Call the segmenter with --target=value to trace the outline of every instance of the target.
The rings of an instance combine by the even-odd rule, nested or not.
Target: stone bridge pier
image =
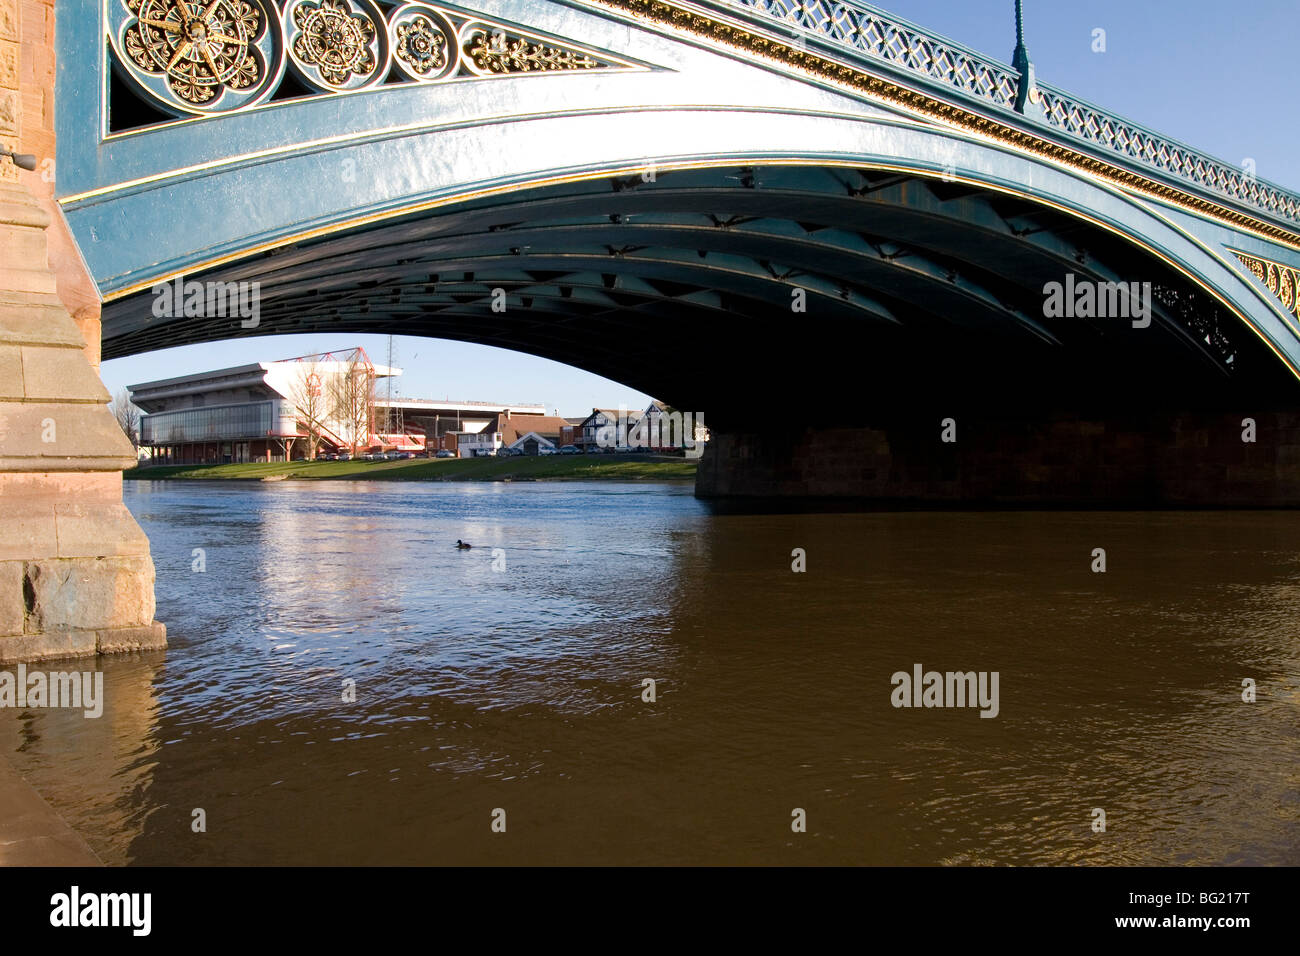
[[[858,501],[866,507],[942,508],[1300,508],[1300,412],[1243,406],[1233,410],[1105,410],[943,409],[863,416],[870,421],[813,427],[792,421],[764,429],[715,427],[698,472],[696,494],[702,498]]]
[[[21,171],[8,158],[0,159],[0,664],[165,647],[165,627],[154,620],[154,572],[148,540],[123,504],[121,471],[134,463],[134,450],[106,406],[110,398],[98,375],[100,340],[100,298],[54,201],[54,0],[0,0],[0,142],[5,149],[37,155],[37,171]]]

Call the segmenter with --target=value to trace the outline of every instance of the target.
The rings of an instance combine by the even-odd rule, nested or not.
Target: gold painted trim
[[[527,74],[460,75],[435,81],[423,82],[411,81],[393,85],[354,90],[344,90],[327,93],[315,93],[284,100],[270,100],[229,112],[176,118],[148,126],[115,132],[107,132],[101,136],[102,145],[125,141],[131,138],[212,120],[245,116],[272,109],[300,106],[308,102],[380,92],[454,86],[484,80],[494,82],[523,78],[539,80],[549,77],[571,76],[571,71],[541,71]],[[655,66],[633,64],[606,67],[588,72],[604,74],[645,73],[654,71]],[[109,190],[118,187],[105,187]]]
[[[1237,272],[1237,264],[1231,256],[1225,254],[1225,250],[1235,255],[1236,251],[1225,245],[1212,244],[1189,232],[1173,219],[1162,213],[1158,207],[1143,207],[1152,215],[1225,268],[1232,272]],[[1257,290],[1252,290],[1264,305],[1276,314],[1293,336],[1300,340],[1300,325],[1292,321],[1292,316],[1283,310],[1277,308],[1274,301],[1259,294]],[[1101,184],[1102,188],[1110,188],[1122,196],[1124,191]]]
[[[924,93],[904,87],[856,67],[813,53],[770,35],[717,20],[701,11],[664,0],[585,0],[589,3],[617,10],[633,18],[698,36],[704,39],[850,89],[878,101],[972,133],[988,137],[1107,180],[1131,190],[1300,250],[1300,232],[1288,230],[1149,178]]]
[[[139,135],[211,120],[239,116],[277,107],[299,105],[306,101],[370,93],[385,90],[450,85],[478,80],[499,80],[564,75],[576,71],[554,70],[496,74],[473,71],[467,74],[453,75],[430,81],[406,80],[391,88],[381,83],[363,88],[331,91],[316,90],[289,100],[266,99],[234,110],[196,113],[172,118],[165,122],[114,133],[109,128],[109,107],[110,77],[114,56],[125,70],[127,57],[109,25],[107,7],[113,0],[100,5],[101,28],[106,46],[100,102],[101,144],[120,141]],[[493,27],[544,44],[583,54],[602,62],[597,68],[576,72],[605,73],[651,72],[654,66],[554,35],[536,31],[511,21],[444,7],[430,3],[432,7],[454,24],[459,20],[464,22],[453,33],[457,41],[466,27],[477,26]],[[286,46],[281,76],[272,87],[279,88],[288,72],[289,54]],[[156,94],[148,93],[148,102],[158,110],[167,108],[158,104]]]
[[[461,128],[546,119],[609,115],[613,113],[642,113],[652,111],[642,107],[616,108],[592,107],[575,110],[492,114],[440,123],[421,120],[396,126],[355,131],[303,142],[271,147],[164,171],[56,198],[61,207],[69,207],[87,200],[194,174],[235,166],[272,157],[301,153],[305,154],[317,149],[349,143],[377,141],[405,134],[441,132]],[[669,106],[655,109],[667,111],[682,109],[697,111],[760,112],[760,107],[738,107],[726,104],[706,104],[684,108]],[[850,121],[862,121],[860,114],[827,112],[816,114]],[[929,124],[921,124],[906,118],[898,118],[897,123],[932,128]],[[448,82],[474,81],[478,77],[462,77]],[[136,130],[119,135],[136,135],[150,130]],[[563,75],[556,72],[541,75]],[[250,107],[249,111],[265,107]]]
[[[193,275],[275,249],[344,231],[447,206],[529,189],[615,177],[639,175],[644,169],[644,164],[618,166],[600,171],[547,177],[442,197],[309,230],[198,263],[113,292],[103,297],[104,303],[118,301],[186,275]],[[959,183],[1011,196],[1053,209],[1065,215],[1082,220],[1139,247],[1181,275],[1220,304],[1253,332],[1299,381],[1300,367],[1275,344],[1252,319],[1218,291],[1157,248],[1142,240],[1080,210],[1000,184],[990,183],[958,174],[950,174],[896,164],[826,159],[815,161],[818,167],[889,172]],[[765,158],[761,162],[708,160],[656,163],[656,168],[663,171],[721,168],[743,168],[757,165],[780,166],[809,166],[807,158]],[[1124,190],[1106,183],[1098,184],[1125,199]]]
[[[1300,271],[1280,263],[1233,249],[1233,253],[1254,277],[1261,282],[1288,313],[1300,320]]]

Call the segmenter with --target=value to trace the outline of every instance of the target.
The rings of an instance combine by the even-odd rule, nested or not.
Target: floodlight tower
[[[394,373],[396,356],[395,338],[391,333],[388,337],[387,364],[389,372],[386,378],[386,430],[391,434],[402,436],[404,432],[404,422],[402,409],[394,404],[395,399],[400,402],[400,382],[395,381],[397,377]]]

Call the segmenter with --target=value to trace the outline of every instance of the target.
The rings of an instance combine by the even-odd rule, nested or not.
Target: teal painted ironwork
[[[1036,82],[1024,43],[1021,2],[1017,3],[1018,37],[1014,65],[1008,66],[873,6],[853,0],[707,0],[701,5],[756,14],[758,20],[778,21],[783,28],[912,73],[1004,109],[1018,110],[1022,95],[1027,99],[1029,86],[1038,91],[1041,107],[1025,113],[1055,130],[1208,189],[1293,223],[1300,222],[1300,194],[1258,178],[1252,173],[1130,121],[1054,87]],[[1022,89],[1020,65],[1021,53],[1030,74],[1028,88]]]

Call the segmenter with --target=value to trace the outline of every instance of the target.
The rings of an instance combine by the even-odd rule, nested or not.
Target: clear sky
[[[1300,191],[1300,124],[1295,101],[1300,88],[1300,0],[1254,0],[1230,4],[1217,0],[1026,0],[1026,39],[1039,79],[1236,165],[1252,158],[1258,176]],[[499,349],[441,340],[396,337],[397,364],[405,369],[401,390],[405,396],[545,403],[549,411],[578,416],[595,407],[644,406],[649,396],[569,366]],[[109,389],[190,372],[362,345],[376,362],[385,361],[387,336],[343,334],[261,337],[177,348],[106,362],[101,370]],[[1014,46],[1014,0],[886,0],[875,5],[1007,63]],[[1093,52],[1095,29],[1105,30],[1106,52]]]

